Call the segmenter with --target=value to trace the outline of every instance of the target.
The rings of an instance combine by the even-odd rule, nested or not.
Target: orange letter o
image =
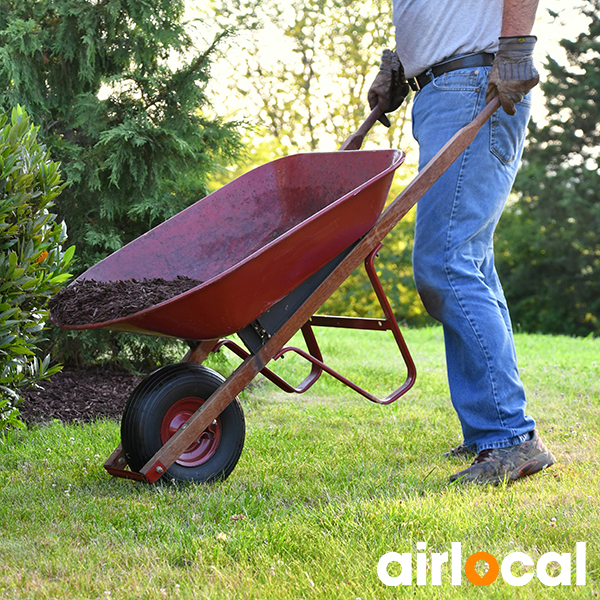
[[[471,555],[467,560],[464,568],[467,579],[476,586],[485,586],[489,585],[495,581],[499,572],[499,566],[497,561],[494,556],[486,552],[478,552]],[[488,565],[488,571],[482,576],[479,575],[475,569],[475,564],[481,560],[485,561]]]

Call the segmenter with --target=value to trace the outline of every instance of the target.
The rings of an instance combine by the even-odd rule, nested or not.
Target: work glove
[[[380,107],[383,113],[393,112],[400,106],[409,92],[409,87],[406,81],[403,67],[396,52],[387,49],[382,52],[380,69],[375,79],[368,92],[368,100],[371,110],[378,106]],[[392,124],[384,113],[379,119],[380,122],[388,128]]]
[[[505,112],[513,116],[516,112],[515,104],[521,101],[525,95],[539,82],[539,75],[533,62],[533,51],[537,37],[528,35],[525,36],[499,37],[499,48],[492,66],[488,88],[486,94],[486,103],[490,102],[494,97],[499,96],[500,102]]]

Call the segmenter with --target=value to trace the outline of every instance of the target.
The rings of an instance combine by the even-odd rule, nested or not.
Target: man
[[[368,94],[371,108],[378,104],[385,113],[397,109],[408,91],[401,65],[415,94],[412,114],[413,134],[419,145],[419,169],[423,168],[457,130],[470,122],[492,98],[498,95],[502,106],[479,132],[475,140],[417,205],[413,262],[416,285],[428,313],[443,324],[448,375],[452,402],[462,426],[463,443],[448,453],[455,456],[477,455],[471,466],[451,476],[450,481],[494,483],[530,475],[555,462],[537,434],[534,420],[525,413],[526,397],[518,372],[509,314],[493,260],[493,234],[515,178],[522,151],[530,110],[530,91],[540,79],[531,59],[536,38],[531,36],[538,0],[462,0],[435,2],[424,0],[393,0],[398,62],[395,54],[385,50],[381,68]]]

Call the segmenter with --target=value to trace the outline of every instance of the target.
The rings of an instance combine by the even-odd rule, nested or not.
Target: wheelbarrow
[[[473,140],[479,129],[500,105],[495,99],[468,125],[460,130],[382,213],[395,171],[404,162],[404,153],[398,150],[360,150],[362,139],[381,114],[376,107],[363,124],[340,148],[343,152],[299,154],[282,158],[250,171],[141,236],[83,273],[74,283],[86,280],[105,282],[139,279],[189,277],[201,282],[197,286],[173,298],[127,316],[92,324],[59,326],[70,329],[104,328],[187,340],[190,349],[180,363],[165,366],[148,375],[131,394],[121,420],[121,442],[103,466],[112,475],[153,483],[163,476],[182,481],[210,482],[230,476],[240,457],[245,439],[245,422],[238,395],[259,372],[289,394],[306,392],[324,371],[374,403],[390,404],[407,392],[416,380],[416,369],[375,270],[374,261],[383,239]],[[324,363],[314,332],[314,327],[339,327],[392,332],[407,370],[403,384],[380,400]],[[384,318],[357,318],[314,314],[362,262],[381,306]],[[310,374],[295,388],[266,366],[290,351],[311,363]],[[227,379],[203,364],[210,353],[226,347],[241,359],[241,363]],[[285,344],[300,330],[308,351]],[[243,345],[230,337],[235,333]]]

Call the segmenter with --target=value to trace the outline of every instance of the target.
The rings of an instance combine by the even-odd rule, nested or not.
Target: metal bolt
[[[159,474],[164,472],[164,468],[161,466],[157,466],[155,469],[156,473],[160,473]]]
[[[118,460],[118,463],[121,465],[125,464],[125,462],[126,462],[124,457],[120,457]]]
[[[215,420],[217,419],[213,420],[212,424],[215,425],[217,424],[217,420]]]
[[[182,430],[184,430],[188,427],[187,422],[185,425],[184,423],[181,427]]]

